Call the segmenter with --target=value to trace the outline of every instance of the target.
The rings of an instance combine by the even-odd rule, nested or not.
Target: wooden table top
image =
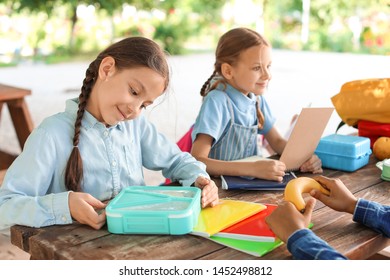
[[[95,230],[87,226],[76,223],[70,225],[45,227],[39,229],[22,226],[11,226],[11,243],[31,254],[32,259],[90,259],[189,259],[212,259],[216,260],[227,259],[257,259],[255,257],[213,242],[201,237],[190,235],[173,236],[167,235],[118,235],[109,233],[106,227],[100,230]],[[318,201],[312,217],[313,226],[312,230],[337,250],[352,259],[366,259],[386,247],[390,245],[389,239],[362,225],[353,222],[350,214],[337,212],[325,206]],[[390,205],[390,182],[380,180],[380,170],[374,165],[377,161],[372,155],[368,165],[354,172],[345,172],[326,169],[323,175],[330,177],[339,177],[356,196],[388,205]],[[220,190],[220,197],[263,203],[279,203],[282,199],[283,191],[230,191]],[[259,259],[292,259],[284,244]],[[298,176],[313,176],[310,174],[301,174]]]
[[[21,149],[23,149],[25,142],[32,131],[34,126],[27,104],[24,97],[31,94],[31,90],[12,86],[3,84],[0,84],[0,120],[1,120],[3,104],[7,106],[11,117],[14,128],[18,138]],[[7,152],[0,150],[0,169],[7,169],[12,163],[15,159],[17,155],[11,154]]]
[[[22,98],[26,96],[31,94],[31,90],[17,87],[12,86],[3,84],[0,84],[0,102],[3,102],[16,99]]]

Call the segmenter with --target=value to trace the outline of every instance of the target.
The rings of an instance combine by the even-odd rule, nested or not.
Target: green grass
[[[80,53],[72,55],[70,54],[52,54],[48,56],[47,56],[42,60],[47,64],[53,64],[67,62],[86,61],[91,61],[95,59],[97,55],[98,54],[94,52],[90,52],[88,53]]]
[[[17,65],[17,63],[16,62],[12,62],[8,63],[0,62],[0,67],[13,67]]]

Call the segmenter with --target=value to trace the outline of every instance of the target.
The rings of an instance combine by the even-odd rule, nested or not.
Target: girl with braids
[[[277,160],[265,159],[253,162],[235,162],[234,160],[252,156],[257,154],[257,135],[262,134],[276,153],[281,154],[286,144],[286,140],[282,137],[274,126],[275,121],[267,102],[263,95],[271,78],[270,68],[271,64],[271,46],[261,35],[254,31],[246,28],[235,28],[224,34],[219,40],[216,51],[216,57],[213,73],[203,86],[200,93],[204,97],[202,106],[196,120],[192,134],[193,145],[191,152],[194,157],[206,164],[208,173],[213,176],[226,175],[255,177],[282,182],[286,167],[284,163]],[[322,172],[321,161],[314,154],[311,158],[300,167],[301,172],[311,171],[315,173]]]
[[[115,43],[102,52],[88,67],[79,98],[67,101],[65,112],[59,113],[44,120],[30,135],[21,154],[8,169],[0,191],[0,228],[17,224],[35,227],[40,227],[57,224],[69,224],[74,220],[98,229],[104,225],[106,220],[104,209],[106,204],[102,202],[111,199],[125,187],[135,185],[145,185],[142,167],[154,170],[161,170],[164,175],[185,185],[194,185],[202,189],[202,207],[213,206],[218,203],[218,190],[214,182],[210,180],[203,163],[197,161],[188,153],[181,152],[177,146],[160,133],[156,129],[141,113],[144,108],[150,105],[167,89],[169,82],[169,67],[164,53],[157,44],[148,39],[140,37],[131,37]]]

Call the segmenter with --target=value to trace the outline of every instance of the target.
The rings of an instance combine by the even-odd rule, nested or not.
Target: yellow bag
[[[351,126],[355,126],[359,120],[364,120],[382,123],[390,123],[390,78],[385,78],[381,79],[368,79],[351,81],[342,85],[340,92],[331,98],[331,100],[336,110],[343,122]]]

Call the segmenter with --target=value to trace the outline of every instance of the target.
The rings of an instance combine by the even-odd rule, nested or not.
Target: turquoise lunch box
[[[190,233],[197,223],[199,214],[201,209],[200,204],[201,190],[195,187],[184,187],[132,186],[123,189],[114,199],[110,201],[106,208],[107,221],[108,231],[116,234],[165,234],[178,235]]]

